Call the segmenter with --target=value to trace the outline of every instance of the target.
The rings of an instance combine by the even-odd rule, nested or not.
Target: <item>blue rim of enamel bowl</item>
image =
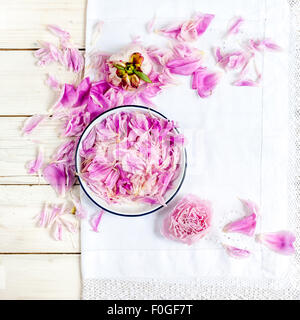
[[[138,105],[122,105],[124,106],[119,106],[108,110],[102,113],[93,120],[85,129],[81,135],[76,148],[75,155],[75,164],[76,172],[80,172],[79,164],[77,160],[78,158],[78,154],[82,139],[86,131],[92,127],[99,117],[103,117],[107,113],[112,113],[112,111],[116,111],[125,108],[129,108],[145,110],[152,112],[169,121],[169,119],[165,116],[159,112],[149,107],[142,106]],[[78,176],[79,183],[86,196],[97,206],[105,211],[118,216],[129,217],[139,217],[148,215],[153,213],[165,207],[162,205],[152,210],[138,214],[125,214],[112,211],[107,208],[102,206],[95,200],[93,198],[87,190],[82,182],[82,179]],[[182,178],[176,190],[172,196],[166,201],[166,204],[169,204],[175,197],[178,193],[182,186],[186,176],[187,164],[187,155],[186,148],[184,148],[184,156],[185,158]],[[175,131],[179,134],[179,130],[175,127]],[[103,121],[106,118],[104,117]]]

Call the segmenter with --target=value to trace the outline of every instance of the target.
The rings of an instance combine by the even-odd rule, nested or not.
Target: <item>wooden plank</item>
[[[71,234],[67,232],[63,232],[63,241],[57,241],[52,238],[52,230],[41,228],[37,226],[36,216],[40,213],[45,202],[54,203],[63,203],[64,199],[59,199],[54,191],[51,187],[46,185],[40,186],[8,186],[0,185],[0,253],[79,253],[80,251],[79,234]],[[70,215],[70,219],[77,221],[76,218]]]
[[[71,33],[74,42],[79,48],[84,48],[85,16],[86,0],[25,0],[10,0],[8,1],[1,1],[0,18],[0,48],[37,48],[39,45],[36,40],[52,40],[55,38],[45,30],[47,24],[57,24]]]
[[[0,255],[0,300],[8,299],[19,300],[23,300],[30,299],[34,300],[41,299],[49,300],[56,299],[66,299],[75,300],[80,299],[80,255]]]
[[[36,65],[36,60],[33,55],[33,51],[0,51],[0,60],[4,63],[1,63],[0,76],[0,85],[1,89],[0,102],[0,115],[28,115],[46,113],[56,100],[59,94],[50,89],[45,83],[48,73],[55,76],[62,83],[76,83],[78,76],[71,72],[66,71],[64,67],[57,64],[50,65],[43,68]]]
[[[21,134],[21,128],[23,127],[24,121],[28,118],[22,117],[0,117],[0,184],[34,184],[45,183],[43,179],[39,179],[37,175],[28,175],[25,166],[27,162],[35,158],[39,144],[42,148],[45,155],[45,164],[49,161],[54,151],[64,140],[59,138],[60,122],[50,119],[45,120],[29,137],[23,137]]]

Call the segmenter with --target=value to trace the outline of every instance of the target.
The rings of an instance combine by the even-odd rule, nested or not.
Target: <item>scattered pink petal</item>
[[[71,38],[70,33],[62,29],[56,25],[48,25],[47,27],[49,31],[53,33],[54,35],[58,37],[62,40],[65,41],[69,41]]]
[[[84,59],[82,55],[78,49],[77,48],[69,47],[71,48],[66,48],[64,52],[64,63],[67,68],[68,69],[77,73],[81,71],[83,71],[82,70],[84,66]]]
[[[58,62],[63,63],[63,53],[59,48],[52,44],[48,42],[41,42],[41,46],[42,46],[39,50],[35,51],[34,55],[38,60],[37,65],[42,66],[48,65],[54,62]]]
[[[61,89],[61,85],[60,84],[54,76],[48,75],[47,80],[46,78],[46,83],[51,89],[52,87],[52,89],[57,91]]]
[[[198,94],[201,98],[206,98],[212,95],[213,90],[214,90],[219,82],[220,78],[219,74],[212,72],[207,71],[206,68],[199,68],[198,70],[193,73],[192,80],[192,89],[197,90]]]
[[[254,235],[256,227],[256,222],[258,211],[258,207],[253,202],[244,200],[241,200],[245,207],[246,207],[248,215],[241,219],[234,222],[230,223],[224,227],[223,231],[229,233],[241,233],[251,237]]]
[[[156,16],[154,16],[149,22],[147,25],[147,31],[150,33],[152,33],[154,29],[154,26],[156,22]]]
[[[255,81],[248,79],[250,80],[239,80],[233,83],[234,86],[243,87],[257,87],[258,85],[257,81]]]
[[[102,209],[100,212],[96,214],[91,217],[90,223],[92,227],[92,229],[94,232],[98,232],[98,228],[102,217],[104,212]]]
[[[193,195],[187,195],[179,202],[171,213],[167,216],[163,222],[162,230],[162,234],[168,239],[177,240],[190,245],[198,241],[202,238],[208,233],[211,223],[212,208],[210,203],[206,201],[201,200],[197,197]]]
[[[251,254],[251,252],[247,250],[241,249],[231,246],[227,245],[223,245],[226,250],[227,254],[233,258],[240,259],[248,258]]]
[[[34,115],[26,120],[22,130],[22,132],[24,135],[28,135],[32,133],[37,126],[49,116],[45,115]]]
[[[240,28],[244,22],[244,19],[242,17],[238,17],[238,19],[237,17],[231,26],[230,26],[228,30],[227,35],[238,34],[240,32]]]
[[[206,31],[214,17],[215,16],[210,14],[206,14],[198,13],[194,18],[183,23],[178,25],[169,26],[158,31],[164,36],[182,41],[194,41]]]
[[[56,241],[62,241],[62,224],[58,222],[56,222],[54,226],[54,229],[53,236]]]
[[[272,51],[281,51],[282,49],[280,46],[275,43],[270,39],[259,40],[255,40],[251,39],[248,43],[248,47],[252,50],[259,51],[257,52],[261,52],[265,49]]]
[[[46,181],[55,189],[58,194],[64,196],[67,191],[72,187],[75,181],[75,174],[72,168],[72,167],[67,164],[63,163],[51,163],[45,167],[43,171],[43,175]]]
[[[32,160],[28,163],[27,164],[28,173],[30,174],[34,174],[38,172],[41,168],[43,164],[44,157],[43,153],[40,148],[38,155],[36,159]]]
[[[283,255],[293,255],[295,252],[294,243],[296,240],[296,238],[294,234],[288,231],[281,231],[279,232],[273,233],[269,233],[261,234],[256,237],[256,241],[264,245],[270,249],[271,250]]]
[[[174,59],[169,61],[166,65],[170,72],[175,74],[188,76],[186,75],[192,75],[195,71],[201,67],[201,59],[193,58],[188,59],[178,58],[179,59]]]
[[[72,194],[71,200],[73,203],[76,209],[76,210],[75,214],[77,218],[81,219],[85,219],[87,217],[87,213],[85,209],[83,207],[80,200],[75,196]]]

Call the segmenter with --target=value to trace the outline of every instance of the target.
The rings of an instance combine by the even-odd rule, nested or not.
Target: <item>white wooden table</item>
[[[84,51],[85,12],[86,0],[0,0],[0,185],[0,299],[80,299],[80,248],[78,234],[74,239],[74,243],[68,238],[62,242],[53,240],[48,231],[36,227],[33,219],[40,211],[44,202],[56,199],[56,195],[50,186],[41,179],[40,184],[37,176],[28,175],[24,166],[25,162],[34,158],[36,150],[36,144],[21,137],[20,128],[27,117],[37,113],[45,113],[51,105],[55,97],[53,93],[44,83],[46,71],[53,70],[64,81],[73,80],[74,76],[55,66],[45,69],[36,66],[33,53],[38,47],[38,40],[56,41],[54,37],[44,28],[48,24],[57,24],[70,32],[75,44]],[[47,142],[46,151],[49,156],[59,142],[54,129],[55,123],[39,129],[39,138]]]

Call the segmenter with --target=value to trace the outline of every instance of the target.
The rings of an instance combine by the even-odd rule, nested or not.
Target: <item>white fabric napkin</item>
[[[165,90],[155,100],[158,110],[169,118],[179,122],[181,130],[187,137],[188,168],[186,179],[180,193],[165,210],[140,218],[123,218],[107,213],[103,215],[98,233],[92,232],[88,220],[82,222],[81,236],[82,250],[82,276],[84,281],[91,279],[111,279],[123,281],[149,281],[155,279],[162,282],[195,281],[206,279],[240,278],[256,281],[266,278],[284,278],[289,271],[289,258],[280,256],[263,248],[247,237],[240,235],[224,235],[221,230],[226,223],[243,215],[242,207],[238,198],[250,199],[258,203],[261,210],[257,229],[258,233],[274,231],[289,228],[287,216],[288,204],[288,156],[289,118],[288,97],[289,8],[286,0],[228,0],[224,1],[216,0],[153,0],[149,1],[119,0],[89,0],[87,12],[86,44],[87,54],[96,48],[90,46],[94,25],[100,20],[104,21],[102,33],[95,47],[105,52],[117,52],[132,41],[132,37],[139,36],[145,45],[167,46],[168,40],[154,33],[149,35],[145,25],[156,15],[156,26],[161,27],[171,22],[187,20],[194,12],[213,13],[215,18],[207,31],[194,46],[206,52],[208,66],[213,70],[219,70],[211,54],[211,49],[218,45],[228,51],[237,47],[237,43],[251,38],[256,39],[271,38],[285,50],[279,53],[265,53],[257,64],[263,75],[262,85],[258,88],[239,88],[231,85],[232,77],[224,73],[221,83],[209,99],[201,99],[191,90],[188,78],[179,77],[180,85]],[[214,211],[213,230],[208,237],[191,246],[164,239],[159,232],[162,219],[176,204],[181,197],[188,193],[192,193],[212,202]],[[226,41],[223,36],[231,19],[241,15],[246,21],[241,34]],[[248,249],[253,253],[249,259],[237,260],[229,258],[220,243]],[[82,203],[91,215],[100,210],[82,194]]]

